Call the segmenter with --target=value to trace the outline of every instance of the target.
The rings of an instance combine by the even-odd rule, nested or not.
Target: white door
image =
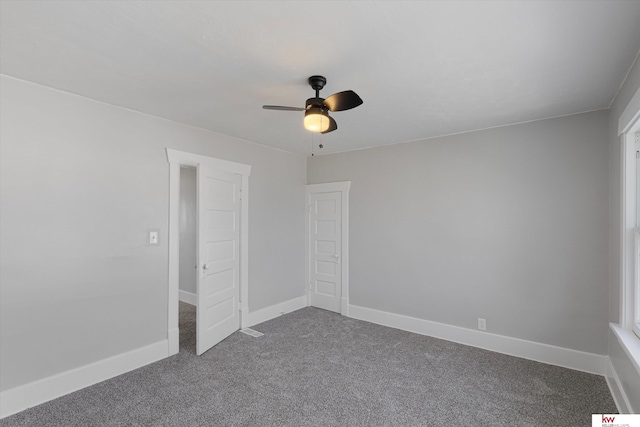
[[[341,255],[342,241],[342,192],[335,192],[322,192],[309,194],[309,268],[310,290],[310,305],[320,308],[341,313],[342,283]]]
[[[239,280],[240,266],[239,257],[240,235],[240,200],[241,176],[222,171],[200,164],[198,168],[197,182],[198,200],[198,264],[199,268],[197,294],[196,353],[200,355],[234,332],[239,329]]]

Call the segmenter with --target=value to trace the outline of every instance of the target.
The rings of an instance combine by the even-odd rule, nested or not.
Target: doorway
[[[349,274],[348,239],[349,234],[348,213],[348,206],[350,182],[338,182],[332,183],[307,185],[305,190],[307,207],[306,246],[307,259],[306,266],[308,287],[307,292],[308,305],[348,315],[348,278]]]
[[[197,168],[189,167],[180,167],[179,224],[179,339],[181,351],[196,353],[196,316],[197,294],[197,190],[196,182],[197,178]]]
[[[195,295],[196,307],[197,354],[201,354],[231,333],[243,326],[248,308],[248,182],[251,166],[166,148],[167,158],[170,164],[169,205],[169,267],[168,300],[168,356],[179,352],[179,311],[181,266],[180,247],[180,216],[181,168],[191,168],[196,170],[197,239],[197,260],[194,265],[183,267],[195,270],[197,282]],[[230,247],[234,247],[232,253],[224,249]],[[182,261],[187,262],[188,256]]]

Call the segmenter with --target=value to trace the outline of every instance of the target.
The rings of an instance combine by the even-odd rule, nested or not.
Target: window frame
[[[640,110],[621,135],[622,151],[622,166],[621,170],[622,188],[621,224],[622,244],[621,252],[622,284],[620,291],[620,303],[619,324],[621,328],[633,332],[633,337],[640,343],[640,208],[640,155]]]
[[[634,280],[631,298],[633,307],[632,308],[633,315],[631,321],[631,328],[639,340],[640,338],[640,228],[636,227],[634,231]]]
[[[633,256],[634,274],[633,282],[630,290],[622,293],[631,301],[629,317],[630,328],[640,340],[640,119],[637,119],[632,127],[624,136],[626,143],[633,147],[635,160],[635,170],[634,191],[635,201],[634,205],[635,209],[634,216],[635,220],[634,237],[634,252]],[[627,173],[627,179],[631,176]]]
[[[617,133],[620,152],[619,159],[620,173],[619,178],[620,190],[618,203],[619,211],[619,236],[618,270],[619,276],[617,281],[619,294],[618,323],[610,323],[610,327],[621,347],[638,374],[640,374],[640,334],[640,325],[636,325],[636,321],[640,316],[640,267],[640,242],[636,243],[635,233],[638,228],[636,213],[637,192],[639,176],[636,176],[636,153],[635,134],[640,132],[640,88],[638,88],[627,105],[618,117]],[[629,402],[625,405],[630,408]]]

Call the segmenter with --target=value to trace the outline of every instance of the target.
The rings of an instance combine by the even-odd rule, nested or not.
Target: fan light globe
[[[319,109],[310,109],[305,113],[304,122],[304,126],[308,131],[315,132],[325,132],[329,128],[330,124],[328,117]]]

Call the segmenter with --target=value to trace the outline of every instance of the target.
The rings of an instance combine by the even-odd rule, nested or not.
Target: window
[[[623,160],[622,175],[623,196],[622,205],[622,269],[622,283],[620,299],[620,327],[629,331],[633,331],[640,339],[640,120],[637,116],[635,120],[622,135]]]
[[[636,370],[640,374],[640,153],[640,106],[640,89],[637,93],[638,102],[634,104],[634,110],[626,116],[626,123],[623,128],[619,130],[622,142],[621,182],[622,186],[621,199],[621,235],[620,258],[621,262],[619,320],[618,324],[611,323],[611,328]]]
[[[620,275],[619,312],[618,323],[611,323],[610,327],[621,347],[638,374],[640,374],[640,157],[637,153],[640,149],[640,87],[626,107],[618,117],[618,125],[615,133],[621,137],[620,176],[621,191],[619,202],[620,238],[619,255],[620,262],[618,271]],[[618,362],[610,353],[611,371],[625,403],[626,410],[632,410],[630,403],[626,397],[624,389],[635,386],[627,382],[626,378],[620,379],[616,371]],[[620,373],[627,372],[625,367]],[[627,362],[621,362],[623,367]]]

